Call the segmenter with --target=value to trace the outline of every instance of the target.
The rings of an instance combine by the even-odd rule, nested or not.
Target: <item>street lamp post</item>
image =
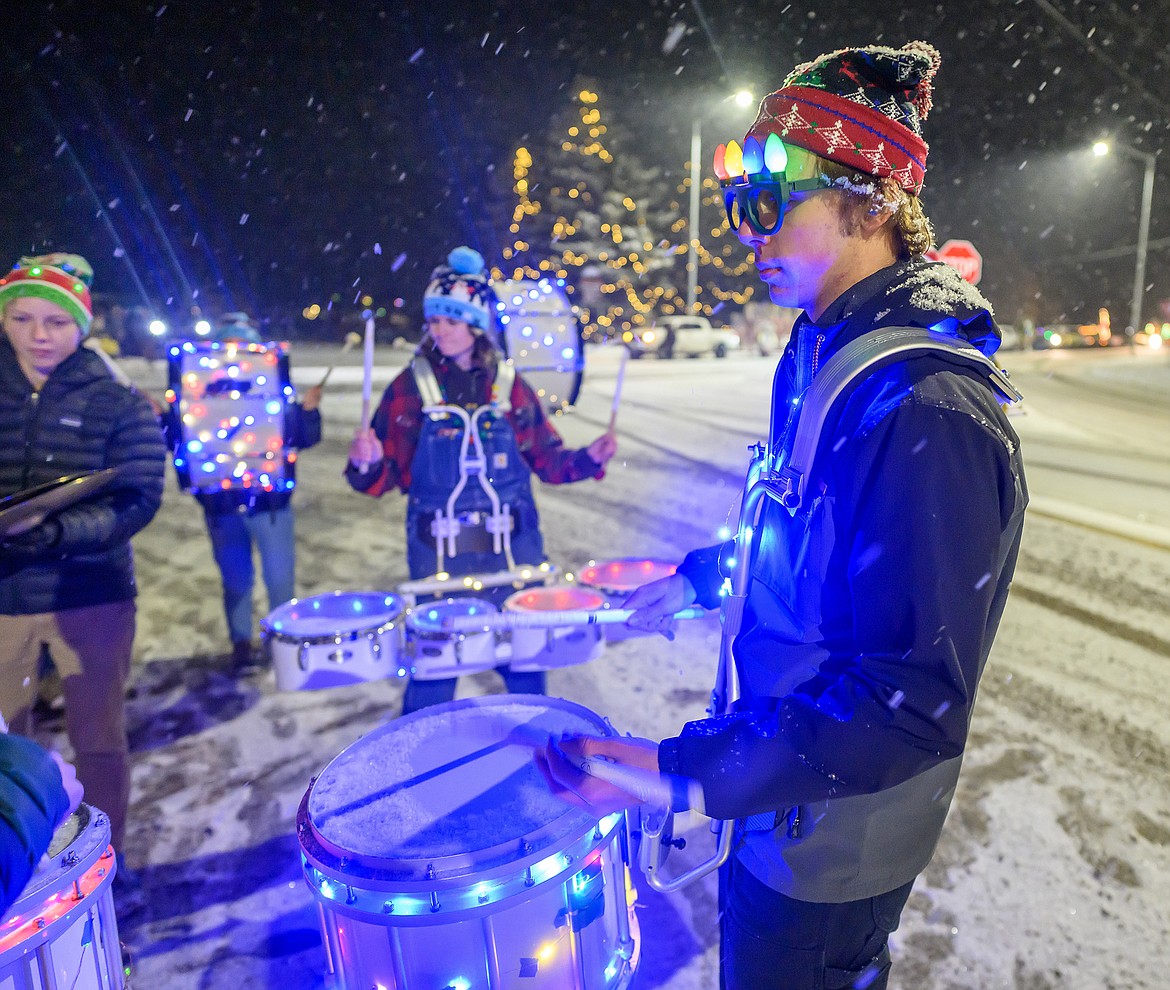
[[[692,120],[690,159],[690,189],[688,230],[689,238],[686,307],[688,313],[693,313],[696,307],[699,235],[699,216],[701,180],[701,114],[696,113]],[[738,107],[746,107],[753,102],[753,95],[746,90],[740,90],[732,96],[726,97],[721,103],[733,98]]]
[[[1102,156],[1115,149],[1122,154],[1130,156],[1144,164],[1144,177],[1139,222],[1138,238],[1128,337],[1131,345],[1134,341],[1134,336],[1141,328],[1141,324],[1153,189],[1156,163],[1156,155],[1121,144],[1111,146],[1104,142],[1098,142],[1093,149],[1095,154]]]

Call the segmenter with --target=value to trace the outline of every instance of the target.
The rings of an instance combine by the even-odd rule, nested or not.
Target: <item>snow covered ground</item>
[[[960,789],[938,853],[918,883],[894,940],[893,988],[953,990],[1151,990],[1164,986],[1170,955],[1170,744],[1164,679],[1170,666],[1170,550],[1156,540],[1083,525],[1056,511],[1031,516],[1015,586],[983,684]],[[235,680],[224,673],[225,634],[215,571],[201,514],[170,480],[161,514],[135,541],[141,590],[134,684],[129,706],[135,776],[127,858],[142,878],[145,905],[120,915],[121,934],[132,952],[135,987],[198,990],[323,988],[325,965],[314,903],[300,873],[294,815],[311,777],[353,741],[398,713],[403,683],[394,679],[316,692],[277,692],[272,670]],[[772,361],[743,354],[724,361],[631,362],[619,421],[620,449],[605,481],[538,490],[547,550],[555,564],[576,571],[595,558],[678,557],[713,538],[739,493],[748,445],[764,430]],[[336,375],[323,403],[326,440],[300,457],[297,508],[300,593],[394,587],[404,577],[401,498],[369,500],[348,490],[340,474],[359,409],[354,375]],[[675,643],[658,637],[614,641],[593,663],[552,672],[549,691],[609,717],[619,730],[660,738],[702,713],[713,676],[719,625],[711,618],[681,624]],[[717,985],[715,887],[710,878],[666,897],[640,886],[638,910],[644,939],[639,990],[697,990]],[[589,374],[577,411],[557,423],[570,445],[582,445],[605,429],[617,364],[613,351],[591,351]],[[1123,381],[1145,380],[1164,417],[1170,368],[1165,361],[1130,361]],[[293,347],[294,381],[312,383],[332,352]],[[462,680],[460,696],[500,692],[497,677],[485,673]],[[1015,420],[1024,442],[1046,421],[1039,407]],[[158,386],[159,370],[126,363],[134,377]],[[680,868],[705,849],[701,833],[679,857]],[[378,359],[400,365],[404,354],[385,350]],[[395,369],[380,365],[380,387]],[[267,610],[258,587],[256,616]]]

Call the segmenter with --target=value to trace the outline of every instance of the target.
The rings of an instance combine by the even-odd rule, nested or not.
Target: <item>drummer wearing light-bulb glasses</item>
[[[560,484],[604,477],[604,467],[616,451],[616,439],[607,432],[582,449],[567,449],[530,385],[507,365],[495,341],[495,298],[481,254],[464,246],[451,251],[447,263],[434,271],[423,298],[425,333],[411,363],[387,387],[369,426],[356,431],[344,476],[355,490],[377,498],[397,488],[409,497],[405,538],[410,579],[430,578],[438,569],[438,553],[431,527],[436,512],[443,512],[458,480],[463,425],[454,415],[435,420],[423,413],[423,393],[441,396],[441,403],[473,411],[489,405],[494,411],[479,418],[490,483],[515,520],[510,539],[514,564],[538,565],[546,560],[531,480],[533,472],[545,483]],[[492,537],[482,522],[461,525],[456,556],[444,559],[443,570],[451,576],[499,572],[508,568],[506,557],[493,551]],[[457,679],[411,680],[404,695],[403,714],[454,698]],[[483,517],[492,507],[476,479],[469,477],[454,507],[462,519]],[[516,672],[500,667],[510,693],[544,694],[545,672]],[[493,599],[512,592],[511,585],[476,594]]]
[[[1019,548],[1027,493],[1018,439],[1001,405],[992,357],[1001,339],[987,300],[952,269],[924,258],[934,236],[919,199],[928,155],[922,133],[941,56],[923,41],[896,48],[881,46],[837,51],[800,66],[767,98],[744,142],[719,146],[714,159],[731,227],[750,251],[773,303],[802,309],[777,370],[771,413],[776,444],[763,468],[808,469],[800,489],[752,488],[740,542],[690,553],[674,575],[640,589],[625,603],[640,628],[658,628],[692,601],[713,609],[728,588],[734,596],[724,611],[724,642],[741,690],[725,692],[736,703],[664,740],[576,737],[537,752],[554,792],[601,815],[640,800],[606,781],[639,776],[669,788],[671,809],[695,808],[733,828],[730,856],[720,869],[720,987],[726,990],[817,990],[888,986],[889,942],[915,880],[932,858],[957,782],[977,689],[1006,600]],[[866,368],[857,355],[900,334],[931,345]],[[814,461],[794,459],[795,452],[810,409],[827,417]],[[824,397],[844,366],[860,374],[828,412]],[[602,756],[625,767],[582,762]]]

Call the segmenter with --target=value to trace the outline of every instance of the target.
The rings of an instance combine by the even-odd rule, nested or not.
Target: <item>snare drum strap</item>
[[[420,356],[412,359],[410,367],[424,407],[435,407],[445,405],[446,399],[433,368],[428,360]],[[497,412],[504,414],[512,411],[511,396],[516,376],[515,366],[511,360],[500,360],[497,364],[495,377],[493,381],[491,403]],[[445,413],[430,413],[431,419],[442,419]]]

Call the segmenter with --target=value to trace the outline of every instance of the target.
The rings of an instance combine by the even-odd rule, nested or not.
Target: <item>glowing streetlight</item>
[[[692,119],[690,186],[690,204],[688,234],[689,242],[687,273],[687,312],[692,313],[695,308],[697,289],[700,190],[701,184],[701,114],[696,114]],[[740,89],[735,93],[724,98],[720,104],[733,100],[737,107],[746,108],[752,105],[756,100],[750,90]]]
[[[1142,314],[1152,198],[1156,161],[1155,155],[1121,144],[1114,145],[1104,142],[1096,142],[1093,146],[1093,153],[1100,158],[1114,150],[1142,162],[1145,168],[1139,225],[1136,262],[1129,325],[1127,336],[1132,347],[1134,336],[1141,328],[1141,318]]]

